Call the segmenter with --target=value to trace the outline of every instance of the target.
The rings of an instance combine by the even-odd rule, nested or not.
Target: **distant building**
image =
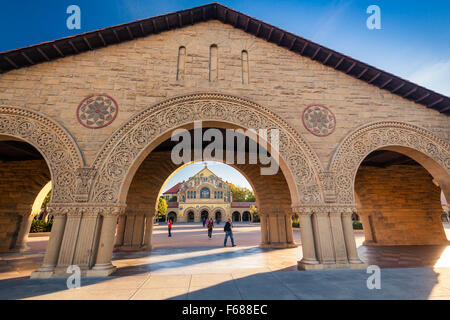
[[[185,181],[178,183],[162,194],[168,205],[167,212],[167,219],[172,219],[178,222],[199,222],[204,218],[211,218],[215,220],[226,221],[229,217],[234,221],[253,221],[250,212],[250,206],[256,206],[256,202],[233,202],[231,189],[229,183],[223,180],[208,169],[205,163],[205,167],[196,174]]]

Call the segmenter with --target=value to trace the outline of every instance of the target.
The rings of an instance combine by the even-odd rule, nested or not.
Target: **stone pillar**
[[[59,211],[53,207],[49,207],[49,213],[53,215],[54,219],[51,232],[46,251],[44,258],[43,263],[40,267],[31,274],[30,278],[48,278],[52,276],[57,263],[64,232],[66,222],[66,218],[67,209]]]
[[[30,214],[31,210],[31,209],[26,213],[21,215],[21,220],[18,234],[15,246],[14,245],[13,251],[25,251],[29,249],[30,248],[26,245],[27,239],[28,241],[28,236],[34,216]]]
[[[144,242],[144,248],[147,250],[151,250],[152,248],[152,235],[153,227],[154,215],[146,215],[145,218],[145,223]]]
[[[56,273],[65,275],[67,267],[73,264],[73,259],[75,250],[79,236],[79,231],[82,214],[82,211],[80,207],[73,206],[69,207],[68,205],[66,214],[67,216],[64,232],[59,254]]]
[[[303,255],[302,259],[298,263],[298,269],[308,269],[308,266],[318,265],[319,263],[316,257],[315,244],[312,223],[311,217],[312,211],[304,208],[298,207],[293,207],[293,212],[299,215],[300,229],[302,248]]]
[[[116,237],[115,242],[115,246],[120,247],[122,244],[123,246],[125,228],[126,216],[124,215],[120,215],[118,219],[118,224]]]
[[[267,219],[265,215],[264,214],[260,214],[260,221],[261,239],[261,246],[263,247],[269,243],[268,229],[267,224]]]
[[[81,207],[82,217],[80,223],[79,231],[72,264],[78,266],[82,269],[87,269],[91,268],[95,261],[95,257],[96,247],[100,230],[100,213],[103,209],[98,206],[87,206],[85,207]]]
[[[346,246],[348,259],[349,263],[354,264],[362,264],[363,262],[359,259],[353,230],[352,217],[351,219],[352,213],[357,209],[351,208],[344,208],[342,214],[342,222],[343,230]]]
[[[335,264],[336,262],[334,254],[334,246],[332,237],[330,220],[328,208],[322,206],[314,208],[314,213],[312,217],[313,223],[313,227],[315,238],[315,242],[317,251],[317,255],[318,259],[321,264]]]
[[[117,222],[118,215],[124,212],[124,207],[116,206],[118,207],[111,207],[103,208],[101,213],[102,219],[101,230],[97,253],[96,262],[93,268],[87,272],[87,276],[105,276],[109,275],[115,271],[116,267],[111,263],[112,255],[114,244],[115,230]]]
[[[288,244],[295,244],[293,236],[292,221],[292,214],[288,212],[288,213],[285,214],[284,219],[286,234],[286,239]]]
[[[337,264],[347,264],[348,262],[346,246],[346,243],[344,239],[344,235],[341,217],[341,211],[337,208],[332,207],[330,213],[330,219],[331,229],[333,240],[335,258]]]

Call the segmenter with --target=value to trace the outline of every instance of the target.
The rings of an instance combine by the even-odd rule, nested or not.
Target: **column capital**
[[[342,215],[346,214],[350,215],[356,211],[356,205],[351,205],[347,204],[343,205],[339,204],[318,204],[316,205],[292,205],[292,210],[295,214],[306,215],[310,215],[314,213],[318,215]]]
[[[48,204],[48,211],[50,215],[57,216],[70,216],[74,217],[81,216],[89,216],[96,217],[100,215],[104,216],[115,215],[119,215],[124,214],[126,204],[103,204],[81,203],[56,203],[54,204]]]

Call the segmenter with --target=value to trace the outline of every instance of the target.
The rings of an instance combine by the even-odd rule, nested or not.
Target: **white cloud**
[[[441,61],[431,64],[426,65],[418,69],[408,76],[411,81],[423,86],[434,91],[447,95],[450,95],[450,60],[446,61]]]

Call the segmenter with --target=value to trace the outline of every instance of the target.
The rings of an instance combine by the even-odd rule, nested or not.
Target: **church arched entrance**
[[[246,211],[244,211],[242,215],[242,221],[247,222],[251,222],[251,216],[250,212]]]
[[[209,217],[209,211],[205,210],[202,210],[201,213],[201,217],[202,221],[204,219],[208,219]]]
[[[241,221],[241,216],[239,212],[235,211],[234,213],[233,211],[232,217],[232,221],[238,222]]]
[[[167,221],[171,220],[172,222],[176,222],[177,218],[177,214],[174,212],[172,211],[168,213],[167,216]]]

